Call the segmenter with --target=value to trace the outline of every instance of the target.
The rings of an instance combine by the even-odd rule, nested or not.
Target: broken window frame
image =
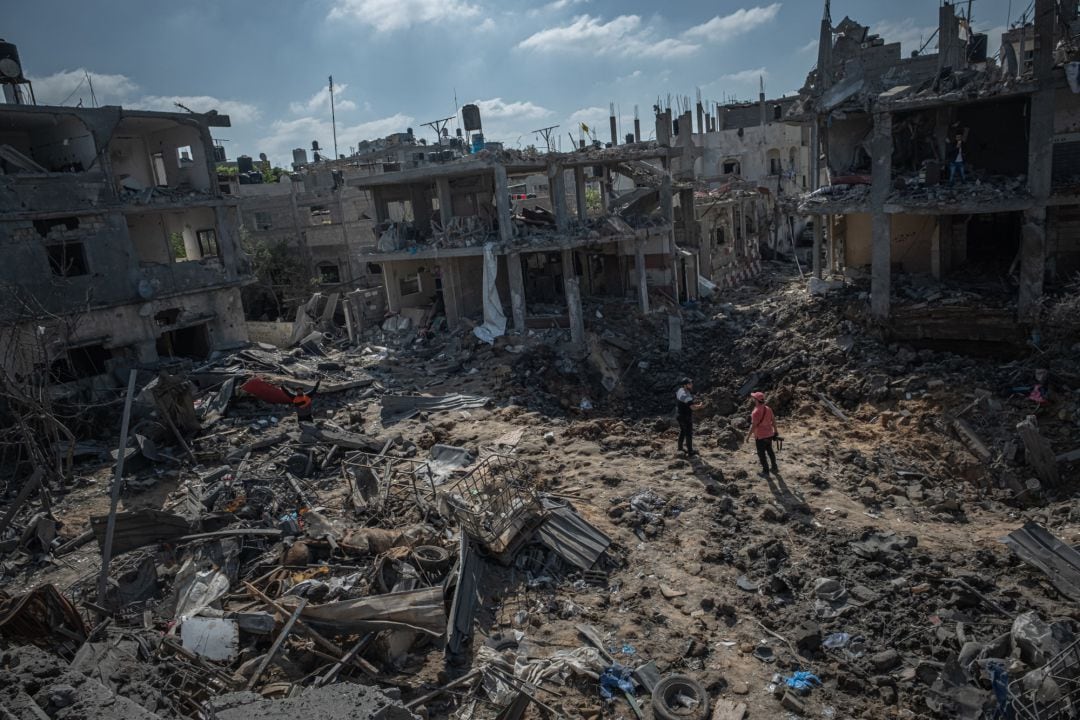
[[[399,294],[403,296],[418,294],[422,293],[422,284],[419,271],[415,271],[410,275],[404,275],[399,278],[398,284]],[[416,289],[406,289],[414,287]]]
[[[318,264],[317,268],[319,275],[319,284],[332,285],[341,283],[341,275],[340,268],[337,264],[328,262],[323,262]]]
[[[67,241],[51,242],[46,244],[46,252],[49,265],[53,276],[67,278],[85,276],[91,274],[84,244],[80,239],[75,241]],[[60,255],[55,254],[57,248],[60,248]]]
[[[207,228],[196,231],[196,239],[200,250],[200,254],[202,258],[220,257],[220,249],[215,228]]]

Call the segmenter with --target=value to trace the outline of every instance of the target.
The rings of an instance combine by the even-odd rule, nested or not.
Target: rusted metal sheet
[[[57,590],[55,586],[48,584],[13,598],[0,590],[0,637],[12,643],[31,644],[64,654],[67,649],[69,659],[86,638],[87,629],[74,604]]]

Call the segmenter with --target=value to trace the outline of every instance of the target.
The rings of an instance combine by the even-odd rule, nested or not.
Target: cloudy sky
[[[635,104],[639,106],[646,135],[651,131],[651,107],[661,95],[695,96],[699,87],[705,100],[756,98],[762,77],[770,98],[798,90],[814,62],[822,3],[818,0],[746,3],[741,0],[659,2],[638,0],[257,0],[20,0],[5,7],[4,37],[19,45],[23,65],[33,81],[39,103],[92,105],[88,74],[98,102],[172,111],[177,101],[199,112],[214,108],[231,116],[233,127],[215,130],[230,156],[265,152],[280,165],[290,161],[293,147],[332,146],[327,76],[334,75],[339,152],[348,153],[350,145],[411,127],[422,137],[434,137],[422,123],[455,114],[455,102],[480,104],[486,137],[518,147],[538,142],[533,130],[556,124],[565,147],[581,122],[601,128],[600,137],[607,140],[608,103],[615,102],[623,134],[631,130]],[[936,30],[939,0],[832,0],[835,23],[847,14],[909,50],[919,48]],[[1017,17],[1029,4],[1023,0],[974,0],[974,29],[991,32],[991,53],[997,48],[1010,6]]]

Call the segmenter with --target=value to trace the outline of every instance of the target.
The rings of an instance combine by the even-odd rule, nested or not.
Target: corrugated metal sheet
[[[479,602],[479,587],[482,582],[486,565],[473,546],[467,534],[459,529],[460,545],[459,560],[457,568],[456,585],[447,628],[447,655],[460,655],[471,638],[475,613]]]
[[[570,564],[583,570],[591,569],[611,544],[610,538],[586,521],[571,508],[545,499],[544,504],[548,514],[545,520],[536,533],[536,538]]]
[[[1075,601],[1080,602],[1080,553],[1036,523],[1028,522],[1024,527],[1009,534],[1001,540],[1022,560],[1044,572],[1053,585],[1064,595]]]
[[[421,412],[447,411],[457,409],[479,408],[485,406],[491,402],[490,398],[457,394],[442,396],[418,396],[384,395],[381,399],[381,421],[384,426],[388,426],[400,421],[413,417]]]

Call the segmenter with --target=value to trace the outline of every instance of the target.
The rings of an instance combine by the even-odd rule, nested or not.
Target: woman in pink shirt
[[[760,475],[766,478],[770,477],[770,462],[772,472],[779,475],[775,454],[772,445],[774,438],[778,437],[774,414],[772,410],[766,403],[765,395],[761,392],[755,392],[750,395],[752,403],[751,427],[746,440],[749,440],[752,436],[755,440],[757,453],[763,469]]]

